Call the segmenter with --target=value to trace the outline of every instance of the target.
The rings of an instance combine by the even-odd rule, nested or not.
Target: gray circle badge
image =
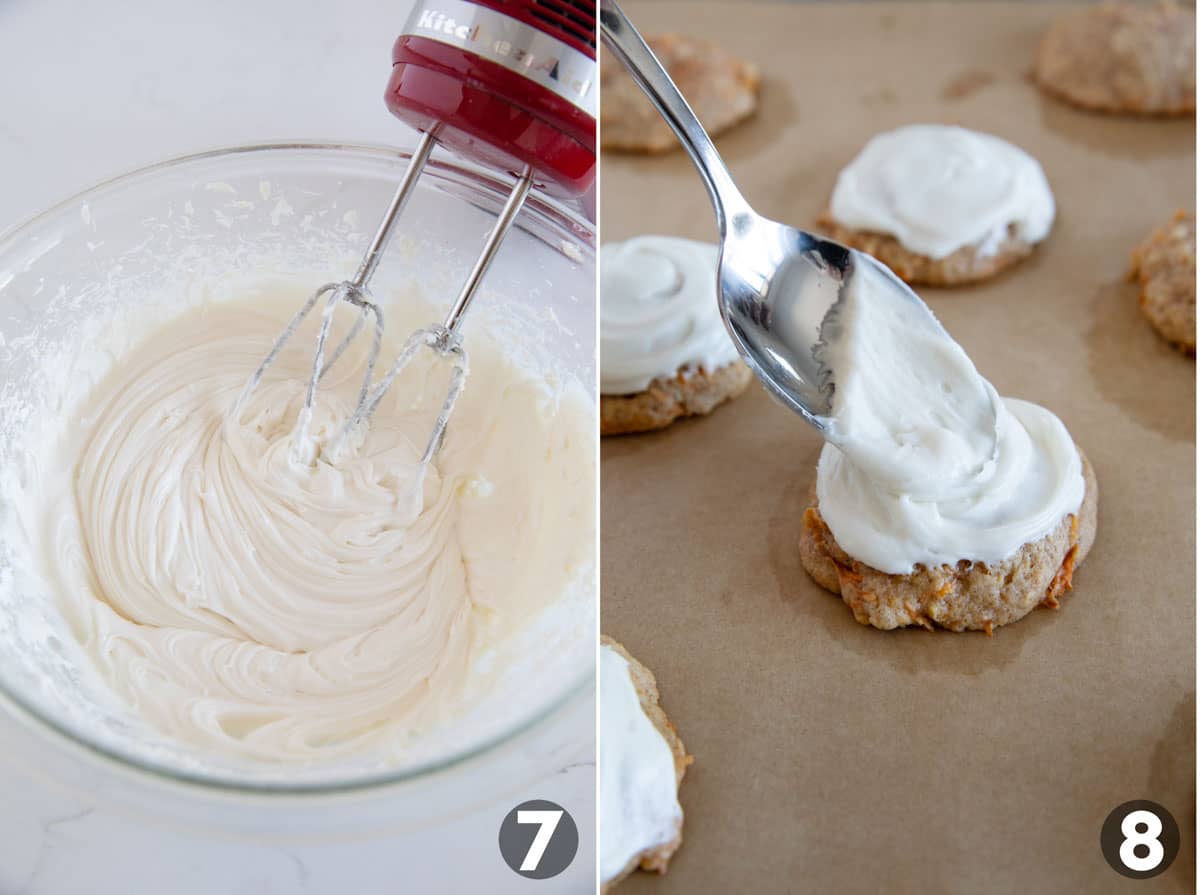
[[[1168,810],[1157,803],[1146,800],[1133,800],[1120,805],[1109,814],[1102,827],[1100,838],[1101,849],[1106,860],[1115,871],[1125,877],[1133,879],[1147,879],[1157,876],[1170,867],[1180,849],[1180,832],[1176,821]]]
[[[546,879],[556,876],[568,867],[575,857],[579,843],[578,829],[571,815],[558,804],[544,800],[531,800],[518,805],[507,814],[501,825],[499,833],[499,847],[502,856],[510,868],[521,876],[532,879]]]

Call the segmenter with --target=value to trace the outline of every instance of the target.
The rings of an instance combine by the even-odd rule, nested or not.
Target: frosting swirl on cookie
[[[1055,215],[1055,201],[1040,164],[1028,153],[1000,138],[954,126],[911,125],[875,136],[839,175],[830,204],[831,217],[846,227],[892,235],[907,250],[940,260],[970,245],[983,255],[994,253],[1013,227],[1014,235],[1025,243],[1038,243],[1049,234]]]
[[[603,246],[600,253],[600,322],[601,392],[612,396],[642,392],[655,378],[675,376],[681,370],[698,367],[712,372],[737,360],[739,355],[721,320],[716,293],[718,247],[712,244],[668,236],[643,236]]]

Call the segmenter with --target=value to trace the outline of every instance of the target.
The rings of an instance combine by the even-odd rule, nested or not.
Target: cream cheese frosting
[[[606,883],[621,874],[639,853],[671,842],[678,836],[682,820],[682,809],[678,801],[675,765],[670,747],[643,710],[626,659],[606,643],[599,648],[599,815],[598,858],[601,883]]]
[[[823,326],[822,362],[831,371],[834,387],[830,425],[818,465],[817,490],[820,511],[838,543],[850,555],[885,573],[908,574],[918,564],[934,566],[966,560],[993,563],[1007,559],[1024,545],[1044,537],[1080,507],[1085,492],[1080,455],[1066,427],[1048,410],[1023,401],[1002,398],[922,304],[904,299],[880,300],[880,291],[895,288],[888,273],[861,256],[854,278],[830,313],[834,322]]]
[[[866,474],[883,489],[921,499],[951,496],[965,489],[972,490],[996,456],[999,399],[991,385],[978,374],[971,360],[920,301],[911,299],[908,289],[885,268],[859,253],[853,274],[822,326],[819,357],[824,367],[832,370],[834,383],[832,419],[826,435]]]
[[[445,363],[419,356],[335,465],[293,463],[290,446],[312,354],[311,332],[293,337],[235,419],[228,415],[243,386],[303,295],[285,294],[270,300],[205,304],[162,326],[121,357],[91,391],[84,412],[60,433],[46,468],[72,471],[43,477],[39,560],[61,596],[64,616],[108,686],[148,724],[184,742],[272,762],[321,759],[371,749],[402,752],[407,741],[460,712],[479,693],[489,651],[593,567],[594,404],[580,385],[519,363],[500,341],[473,325],[467,338],[474,370],[414,508],[404,498],[445,388]],[[318,440],[337,430],[355,407],[362,370],[349,355],[321,382],[311,426]],[[389,313],[388,333],[398,338],[427,320],[402,307]]]
[[[717,245],[675,237],[648,235],[602,246],[600,253],[600,323],[601,393],[612,395],[630,394],[645,390],[654,379],[675,376],[681,369],[702,368],[711,372],[738,360],[738,353],[721,319],[715,286],[719,253]]]
[[[905,249],[939,260],[968,245],[985,255],[996,251],[1012,227],[1019,239],[1032,245],[1046,238],[1055,217],[1055,201],[1041,166],[1031,155],[1001,138],[955,126],[913,125],[876,135],[838,176],[830,207],[831,216],[844,226],[893,235]]]

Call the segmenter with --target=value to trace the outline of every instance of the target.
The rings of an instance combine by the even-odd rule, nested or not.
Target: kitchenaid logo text
[[[550,53],[538,53],[525,47],[516,45],[498,32],[479,22],[464,24],[452,16],[436,10],[425,8],[417,14],[414,30],[445,38],[453,38],[462,48],[470,47],[480,50],[481,57],[494,61],[504,60],[513,64],[507,65],[538,76],[569,90],[580,98],[588,96],[594,85],[590,78],[572,77],[560,56]],[[548,40],[554,39],[543,35]]]

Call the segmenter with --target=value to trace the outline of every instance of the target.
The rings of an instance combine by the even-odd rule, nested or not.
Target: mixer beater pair
[[[292,459],[310,465],[320,457],[335,463],[348,436],[367,422],[392,384],[423,347],[452,364],[448,390],[420,460],[422,472],[440,449],[452,411],[467,382],[468,360],[459,331],[465,313],[533,186],[574,198],[589,189],[594,179],[596,138],[595,7],[591,0],[429,0],[417,6],[393,49],[393,69],[385,98],[391,111],[423,132],[419,143],[353,278],[323,285],[298,310],[243,389],[233,409],[235,419],[287,343],[317,306],[324,302],[311,370],[292,440]],[[385,332],[382,307],[372,299],[369,284],[434,147],[439,143],[517,178],[469,274],[443,320],[411,334],[382,378],[374,380]],[[355,409],[337,432],[318,448],[309,433],[318,385],[368,324],[371,339]],[[358,311],[354,324],[330,351],[328,344],[336,311],[345,305]]]
[[[411,333],[382,379],[374,381],[385,328],[383,310],[371,297],[369,284],[436,142],[432,133],[424,133],[408,167],[354,276],[348,281],[326,283],[308,298],[276,339],[266,357],[248,381],[234,407],[235,418],[274,361],[311,312],[324,300],[311,370],[292,442],[293,459],[306,465],[315,462],[318,452],[308,436],[318,385],[371,320],[371,340],[355,410],[319,453],[335,463],[346,438],[370,417],[393,382],[424,346],[452,362],[449,388],[419,463],[427,466],[439,448],[453,408],[464,387],[468,370],[468,359],[458,332],[463,316],[532,186],[532,173],[527,171],[517,180],[469,275],[442,322]],[[359,310],[354,324],[330,352],[326,350],[336,310],[344,304]]]

